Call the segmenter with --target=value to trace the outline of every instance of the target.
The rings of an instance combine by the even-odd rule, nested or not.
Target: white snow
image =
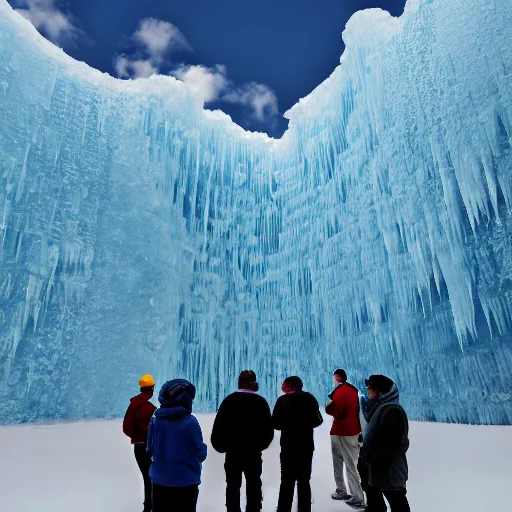
[[[140,512],[142,508],[142,483],[129,442],[122,432],[120,420],[43,425],[4,426],[0,428],[0,490],[1,510],[13,512]],[[413,512],[509,512],[511,508],[508,494],[512,473],[509,465],[512,458],[512,427],[484,427],[412,422],[411,430],[409,498]],[[332,476],[329,437],[329,419],[317,431],[312,486],[315,512],[340,512],[352,510],[346,505],[329,499],[335,485]],[[224,508],[224,482],[223,457],[209,448],[209,454],[203,468],[203,483],[200,488],[199,512],[221,512]],[[275,511],[279,484],[279,445],[277,437],[264,457],[264,512]],[[207,443],[214,415],[198,415]]]

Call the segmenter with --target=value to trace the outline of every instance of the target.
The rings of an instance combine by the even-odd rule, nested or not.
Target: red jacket
[[[326,408],[326,413],[334,417],[334,419],[330,434],[340,436],[352,436],[359,435],[361,431],[361,427],[359,417],[359,401],[357,388],[348,383],[344,383],[335,389],[333,394],[332,401]]]
[[[131,440],[132,444],[139,443],[146,443],[149,423],[156,408],[149,400],[152,396],[147,393],[141,393],[130,400],[130,404],[125,414],[123,422],[123,431]]]

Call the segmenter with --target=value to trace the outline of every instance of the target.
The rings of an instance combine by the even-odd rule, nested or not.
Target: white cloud
[[[24,4],[26,8],[17,9],[17,12],[27,19],[40,31],[49,39],[55,43],[59,43],[66,38],[74,38],[79,33],[78,29],[74,26],[69,17],[56,8],[53,0],[25,0]]]
[[[185,85],[205,103],[209,103],[218,100],[221,93],[228,87],[228,81],[226,77],[226,67],[218,65],[214,68],[210,68],[200,65],[182,65],[171,73],[171,74],[185,83]]]
[[[232,81],[228,79],[226,67],[221,65],[210,67],[199,65],[193,65],[181,64],[168,73],[181,80],[190,91],[206,104],[218,101],[238,105],[245,107],[244,112],[248,110],[250,120],[262,123],[274,123],[278,114],[278,102],[275,92],[266,85],[254,82],[247,83],[239,87],[234,87]],[[161,68],[169,68],[168,56],[171,52],[180,50],[193,51],[191,46],[178,28],[174,25],[168,22],[151,18],[147,18],[140,21],[137,31],[133,34],[132,38],[139,46],[139,50],[129,57],[123,55],[117,56],[114,65],[117,75],[121,78],[139,78],[148,77],[159,72]]]
[[[152,62],[148,60],[137,60],[131,62],[131,66],[133,70],[133,74],[138,78],[146,78],[154,74],[158,74],[158,69],[154,67]]]
[[[249,107],[251,118],[261,123],[275,122],[278,112],[278,100],[274,91],[266,85],[254,82],[247,83],[239,87],[234,87],[232,83],[227,77],[227,70],[225,66],[218,65],[214,68],[210,68],[200,65],[182,65],[169,73],[184,82],[186,86],[206,104],[217,101]]]
[[[179,50],[186,51],[194,51],[179,29],[171,23],[153,18],[145,18],[139,22],[138,28],[131,39],[137,43],[139,47],[139,51],[135,52],[133,56],[129,57],[122,55],[117,56],[114,62],[114,67],[117,73],[120,78],[143,78],[159,73],[160,66],[166,64],[166,57],[170,52]]]
[[[122,56],[118,56],[114,64],[117,74],[121,78],[146,78],[158,73],[158,69],[153,64],[151,60],[145,60],[141,59],[137,60],[132,60]]]
[[[114,63],[114,67],[119,78],[127,78],[130,76],[129,67],[130,60],[127,58],[123,56],[117,56]]]
[[[250,82],[228,92],[221,98],[225,102],[247,106],[251,108],[253,117],[260,122],[266,122],[275,117],[278,113],[278,100],[274,91],[265,85],[254,82]]]
[[[147,18],[140,21],[137,31],[134,33],[133,38],[143,46],[153,60],[162,61],[167,53],[173,51],[193,51],[191,46],[182,33],[176,26],[168,22],[151,18]]]

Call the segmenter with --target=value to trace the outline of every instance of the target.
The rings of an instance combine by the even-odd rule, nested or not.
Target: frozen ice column
[[[160,381],[183,375],[198,385],[198,406],[213,411],[224,395],[234,389],[240,369],[254,368],[267,398],[276,398],[283,376],[297,373],[320,399],[325,395],[333,366],[344,366],[356,384],[370,373],[385,373],[397,380],[412,418],[463,422],[510,423],[511,320],[510,214],[512,49],[508,39],[512,8],[506,0],[464,2],[452,0],[411,1],[399,20],[377,9],[355,14],[343,34],[347,49],[331,77],[289,111],[290,128],[281,140],[244,132],[221,113],[208,111],[177,81],[166,76],[130,82],[115,80],[65,56],[0,0],[0,202],[2,239],[0,265],[0,418],[5,422],[58,418],[106,417],[120,415],[139,375],[149,371]]]

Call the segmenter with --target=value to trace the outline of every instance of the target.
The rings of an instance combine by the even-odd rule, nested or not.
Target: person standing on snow
[[[130,438],[134,448],[135,458],[142,475],[144,484],[144,507],[143,512],[151,512],[152,507],[151,494],[152,496],[151,480],[149,476],[149,471],[151,464],[151,457],[147,454],[146,449],[148,426],[152,416],[156,408],[150,401],[153,395],[155,383],[152,375],[145,375],[139,379],[140,394],[132,398],[123,420],[123,432]]]
[[[362,432],[359,437],[359,443],[360,449],[363,445],[363,440],[366,433],[368,427],[368,423],[365,417],[365,412],[370,399],[368,395],[361,395],[360,398],[360,413],[359,415],[361,427]],[[368,472],[368,467],[362,456],[362,451],[360,450],[357,467],[360,478],[361,483],[361,487],[364,493],[367,493],[368,487],[368,481],[369,477]]]
[[[345,371],[339,368],[332,373],[335,387],[329,395],[330,400],[325,409],[326,413],[334,417],[333,425],[330,432],[331,436],[331,445],[336,491],[330,496],[336,500],[346,500],[347,504],[356,508],[364,508],[364,497],[357,468],[360,447],[358,440],[361,429],[359,417],[359,405],[358,390],[352,385],[347,382],[347,375]],[[344,465],[347,473],[349,495],[344,479],[343,469]]]
[[[386,497],[392,512],[411,512],[406,495],[406,484],[408,477],[408,467],[406,455],[409,446],[408,431],[408,420],[407,415],[399,402],[399,393],[397,387],[393,381],[384,375],[372,375],[366,381],[370,400],[363,406],[363,412],[369,424],[365,432],[361,452],[363,460],[367,463],[369,483],[366,490],[368,507],[366,512],[385,512],[387,508],[384,499]]]
[[[297,375],[285,379],[282,385],[282,391],[286,394],[278,399],[275,405],[272,417],[274,429],[281,431],[281,452],[280,456],[281,464],[281,482],[277,512],[291,512],[295,486],[297,482],[298,506],[298,512],[311,512],[311,491],[310,482],[314,447],[313,430],[323,423],[317,400],[309,393],[303,391],[303,382]]]
[[[262,452],[268,448],[273,439],[274,433],[271,414],[267,401],[262,397],[256,394],[259,388],[255,373],[250,370],[241,372],[238,382],[238,391],[226,397],[222,403],[215,419],[211,436],[211,442],[213,447],[217,452],[226,454],[225,461],[226,483],[226,506],[227,512],[241,512],[240,503],[240,491],[242,480],[242,474],[245,475],[247,500],[246,512],[260,512],[262,507]]]
[[[202,462],[207,458],[207,447],[203,440],[200,426],[196,418],[192,414],[192,404],[197,390],[189,381],[182,379],[177,379],[166,382],[161,388],[158,399],[161,405],[156,411],[149,425],[148,433],[147,452],[152,455],[153,461],[150,470],[150,475],[153,486],[153,512],[177,511],[182,512],[195,512],[201,479]]]

